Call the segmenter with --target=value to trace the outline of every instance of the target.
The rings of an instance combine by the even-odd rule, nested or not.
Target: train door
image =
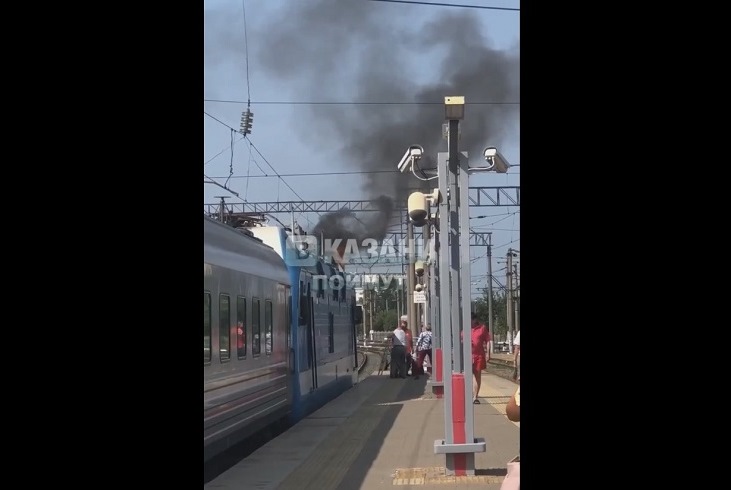
[[[358,363],[358,359],[357,326],[357,321],[356,310],[359,309],[355,304],[354,297],[350,306],[350,322],[352,326],[352,340],[353,362],[354,362],[353,366],[357,369]]]
[[[308,350],[311,360],[312,390],[317,389],[318,385],[317,380],[317,360],[316,343],[315,341],[316,337],[314,317],[314,301],[311,292],[311,283],[308,283],[307,288],[308,318]]]
[[[295,349],[292,341],[293,337],[294,322],[292,320],[292,301],[291,288],[285,285],[286,311],[285,321],[287,336],[285,351],[287,353],[288,359],[289,372],[287,373],[288,385],[288,399],[292,400],[294,396],[293,394],[294,386],[296,379],[295,373],[297,372]]]
[[[312,343],[311,322],[311,312],[309,296],[309,285],[307,276],[303,273],[301,277],[299,293],[298,344],[296,347],[298,354],[298,364],[297,369],[300,394],[305,394],[310,392],[314,389],[311,371],[313,369],[311,343]],[[309,373],[304,376],[298,373]]]

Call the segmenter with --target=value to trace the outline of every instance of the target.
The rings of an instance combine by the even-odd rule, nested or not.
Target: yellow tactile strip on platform
[[[420,468],[398,469],[393,476],[393,486],[449,484],[470,484],[474,483],[491,484],[498,484],[502,482],[507,469],[499,468],[500,469],[476,470],[474,476],[447,476],[445,467],[431,467],[429,468]]]

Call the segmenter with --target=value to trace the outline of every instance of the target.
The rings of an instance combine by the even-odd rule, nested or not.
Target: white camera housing
[[[419,145],[411,145],[406,151],[398,165],[398,169],[402,174],[408,171],[410,164],[413,165],[414,160],[420,159],[424,152],[423,148]]]
[[[494,147],[486,147],[483,154],[485,159],[489,166],[487,170],[493,170],[498,173],[506,173],[511,165],[507,161],[498,150]]]
[[[426,196],[420,192],[413,192],[408,199],[408,212],[410,217],[416,226],[424,226],[424,225],[429,214],[429,210]]]
[[[431,213],[430,214],[429,204],[438,205],[441,201],[441,195],[438,189],[434,189],[432,193],[426,194],[419,192],[415,192],[410,195],[408,199],[408,212],[414,226],[423,227],[427,222]]]
[[[420,260],[415,262],[415,271],[416,275],[420,277],[424,275],[425,265],[423,261]]]
[[[417,284],[414,289],[415,289],[416,292],[420,292],[424,289],[422,285],[421,284]]]

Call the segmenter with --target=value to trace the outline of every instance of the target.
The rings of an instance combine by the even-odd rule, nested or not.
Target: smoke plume
[[[447,150],[442,131],[445,96],[464,95],[467,103],[465,118],[461,126],[460,148],[476,156],[487,145],[500,145],[507,129],[515,127],[518,117],[519,83],[519,59],[517,54],[491,49],[474,12],[470,10],[387,4],[357,0],[305,0],[287,3],[282,11],[268,15],[263,27],[249,33],[251,69],[291,82],[292,92],[281,97],[312,101],[351,100],[360,104],[338,105],[323,104],[298,107],[296,126],[313,146],[338,147],[341,157],[332,170],[349,169],[374,172],[365,175],[364,186],[379,212],[354,214],[345,209],[324,215],[313,232],[326,238],[384,238],[395,208],[400,208],[414,189],[430,190],[437,186],[437,180],[424,182],[409,174],[392,173],[404,153],[411,144],[421,144],[426,151],[421,167],[435,167],[436,152]],[[243,53],[243,43],[236,41],[217,21],[216,32],[208,32],[206,39],[206,63],[217,63],[212,50],[235,49]],[[419,24],[415,19],[428,14],[431,19]],[[496,104],[469,104],[489,101]]]

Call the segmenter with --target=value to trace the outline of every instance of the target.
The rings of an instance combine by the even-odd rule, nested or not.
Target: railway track
[[[358,352],[367,358],[358,368],[359,378],[361,380],[370,375],[379,365],[384,348],[387,344],[379,342],[375,342],[366,347],[358,345]],[[513,371],[513,365],[512,361],[496,358],[492,358],[489,362],[486,372],[512,381]]]

